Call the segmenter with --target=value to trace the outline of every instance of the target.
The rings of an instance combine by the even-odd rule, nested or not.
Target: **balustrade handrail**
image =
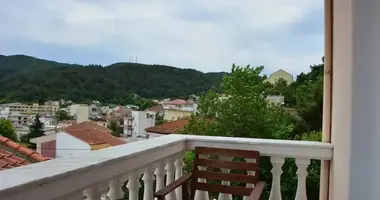
[[[191,150],[196,146],[202,146],[228,148],[258,150],[265,156],[291,157],[328,160],[332,159],[332,153],[333,145],[319,142],[276,140],[246,138],[214,137],[207,136],[183,135],[173,134],[131,143],[68,157],[53,159],[48,161],[1,171],[0,172],[0,197],[7,199],[52,199],[66,195],[74,192],[83,190],[94,184],[100,184],[115,177],[126,175],[131,171],[141,168],[187,150]]]

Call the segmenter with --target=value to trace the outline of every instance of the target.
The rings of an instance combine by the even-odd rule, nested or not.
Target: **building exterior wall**
[[[132,136],[138,136],[145,135],[146,133],[145,129],[150,127],[155,126],[155,116],[154,112],[140,111],[132,111],[132,116],[130,117],[125,117],[124,120],[124,133],[125,135],[132,134]]]
[[[56,140],[54,140],[50,141],[41,143],[41,155],[47,157],[51,158],[55,158],[56,156]]]
[[[11,115],[13,112],[26,114],[30,115],[34,115],[38,113],[38,114],[43,115],[53,115],[59,110],[59,106],[40,105],[36,104],[31,105],[18,103],[13,103],[15,104],[9,104],[9,108]]]
[[[194,111],[188,111],[172,109],[165,109],[164,112],[164,120],[171,121],[177,120],[182,118],[191,116],[193,112]]]
[[[91,145],[91,151],[97,150],[105,148],[112,147],[112,145],[106,143],[106,144]]]
[[[79,154],[92,151],[90,145],[64,132],[58,132],[56,138],[56,156],[57,158],[61,157],[65,157]]]
[[[283,79],[289,84],[291,84],[293,81],[293,76],[287,72],[283,70],[279,70],[275,72],[270,75],[266,81],[272,84],[275,84],[278,80]]]
[[[89,106],[84,105],[80,105],[77,110],[77,123],[86,122],[84,121],[89,121],[90,113]]]
[[[74,105],[70,105],[68,108],[70,116],[75,116],[76,118],[78,111],[78,109],[80,105],[78,104],[72,104]]]

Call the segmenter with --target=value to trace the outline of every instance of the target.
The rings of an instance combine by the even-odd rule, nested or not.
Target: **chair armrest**
[[[265,182],[260,182],[256,183],[249,197],[248,196],[248,200],[259,200],[265,185]]]
[[[154,193],[154,197],[158,197],[156,198],[160,199],[160,197],[163,197],[174,190],[188,181],[191,177],[191,173],[189,173],[176,180],[160,190]]]

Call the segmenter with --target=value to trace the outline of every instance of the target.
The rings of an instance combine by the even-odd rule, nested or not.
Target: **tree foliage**
[[[108,127],[111,131],[112,129],[112,135],[116,137],[120,137],[123,132],[123,128],[118,124],[118,121],[113,119],[114,120],[110,120],[107,126],[107,129]]]
[[[294,140],[308,140],[321,141],[321,133],[316,131],[321,130],[322,114],[323,81],[322,77],[323,65],[311,66],[311,72],[306,74],[301,74],[293,84],[289,85],[280,79],[275,85],[263,83],[264,77],[260,75],[264,67],[240,67],[232,66],[232,72],[224,77],[221,86],[221,92],[225,94],[226,98],[220,98],[220,94],[216,90],[212,89],[206,94],[200,98],[197,113],[191,117],[189,123],[182,133],[218,136],[240,137],[255,138],[270,138]],[[281,190],[283,195],[283,199],[287,200],[295,198],[297,183],[295,159],[288,158],[283,166],[283,170]],[[320,162],[313,160],[308,168],[309,174],[307,181],[307,189],[308,199],[318,199],[319,193],[319,184]],[[271,171],[272,167],[268,157],[262,157],[260,169],[260,177],[268,183],[264,195],[264,199],[268,198],[272,176]],[[284,95],[286,100],[286,106],[298,109],[298,117],[288,113],[281,107],[268,104],[264,98],[268,95]],[[189,153],[185,156],[186,171],[191,170],[193,154]]]
[[[28,134],[22,136],[21,139],[22,142],[28,144],[28,148],[36,149],[36,145],[32,143],[30,143],[30,139],[31,139],[43,136],[45,135],[43,130],[44,124],[40,121],[39,117],[40,118],[39,114],[36,114],[33,124],[29,126],[29,133],[26,133]]]
[[[7,119],[1,118],[0,119],[0,135],[1,135],[10,139],[14,141],[18,141],[18,138],[16,133],[14,129],[11,121]]]
[[[68,112],[64,110],[61,110],[57,111],[55,115],[58,122],[59,121],[68,120],[72,120],[73,118],[74,117],[70,116]]]

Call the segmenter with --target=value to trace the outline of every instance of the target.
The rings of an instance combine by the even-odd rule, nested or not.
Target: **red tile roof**
[[[66,128],[64,131],[65,132],[89,144],[89,145],[108,144],[112,146],[123,145],[121,144],[126,144],[126,142],[118,138],[111,135],[111,130],[107,128],[100,126],[90,122],[83,122]]]
[[[158,106],[154,106],[147,109],[147,111],[156,112],[163,112],[164,110],[162,106],[160,105],[156,105]]]
[[[105,127],[101,126],[98,125],[92,122],[88,121],[85,122],[83,122],[76,124],[74,124],[64,129],[65,131],[76,130],[81,130],[85,129],[96,130],[94,129],[104,132],[110,133],[113,131]]]
[[[177,99],[175,100],[164,102],[164,104],[177,105],[183,105],[188,103],[188,101],[181,99]]]
[[[21,158],[15,154],[21,155],[27,158],[32,161],[37,162],[39,162],[48,160],[50,159],[42,156],[36,152],[16,143],[8,138],[1,136],[0,137],[0,170],[2,170],[16,167],[29,164],[32,163],[25,159]]]
[[[188,123],[189,121],[186,119],[180,119],[178,120],[169,122],[159,125],[145,129],[148,132],[163,134],[172,134],[177,133],[183,129]]]

